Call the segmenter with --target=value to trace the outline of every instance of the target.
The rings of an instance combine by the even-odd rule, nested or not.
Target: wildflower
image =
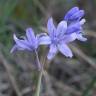
[[[79,8],[77,7],[73,7],[72,9],[68,11],[64,18],[64,21],[65,19],[68,23],[68,28],[66,32],[66,34],[76,33],[76,38],[81,41],[85,41],[88,39],[84,37],[83,36],[83,30],[82,26],[86,21],[87,20],[81,18],[84,16],[84,10],[79,10]]]
[[[77,7],[73,7],[72,9],[68,11],[64,18],[64,20],[69,21],[67,22],[71,22],[80,21],[80,20],[84,15],[84,10],[79,10],[79,8]]]
[[[58,25],[56,29],[53,23],[53,19],[51,18],[50,17],[47,24],[48,32],[49,36],[51,40],[49,54],[48,52],[47,58],[50,60],[55,56],[58,50],[64,55],[67,57],[72,57],[73,56],[72,52],[68,46],[67,47],[67,43],[74,41],[76,38],[75,36],[77,35],[75,33],[69,34],[65,34],[67,30],[67,22],[63,20],[64,21],[61,21]]]
[[[38,36],[35,37],[35,36],[34,32],[32,28],[27,28],[26,31],[26,37],[22,40],[23,39],[18,39],[14,33],[13,37],[15,42],[16,43],[11,50],[11,53],[17,50],[27,50],[32,51],[36,49],[37,49],[39,44],[38,43]]]
[[[79,22],[77,22],[69,25],[67,29],[66,34],[70,34],[75,33],[76,35],[76,39],[82,41],[86,41],[88,39],[84,37],[83,36],[83,30],[82,26],[85,22],[85,19],[83,19]]]

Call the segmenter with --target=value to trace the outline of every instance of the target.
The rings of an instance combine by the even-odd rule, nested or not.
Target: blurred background
[[[24,35],[25,35],[25,29],[28,27],[32,27],[35,31],[37,33],[46,31],[46,27],[47,21],[50,16],[53,16],[54,19],[57,23],[61,21],[68,10],[75,6],[77,6],[81,9],[85,10],[85,17],[87,22],[84,26],[84,33],[88,39],[86,42],[75,41],[75,42],[70,45],[71,50],[72,49],[74,56],[72,59],[65,58],[62,54],[59,53],[52,61],[46,61],[45,68],[46,71],[43,77],[42,81],[41,92],[41,96],[96,96],[96,0],[0,0],[0,96],[34,96],[38,79],[38,72],[35,65],[36,65],[34,54],[33,54],[29,52],[23,52],[19,51],[15,53],[11,54],[10,51],[14,43],[13,39],[13,35],[14,31],[16,33],[18,37]],[[48,47],[42,46],[38,50],[41,63],[42,62],[48,51]]]

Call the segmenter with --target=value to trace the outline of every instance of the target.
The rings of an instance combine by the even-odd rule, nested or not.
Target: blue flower
[[[88,39],[84,37],[83,36],[83,27],[82,27],[86,20],[81,18],[84,16],[84,10],[79,10],[79,8],[77,7],[73,7],[72,9],[68,11],[64,18],[65,22],[66,20],[68,24],[68,30],[67,28],[66,34],[76,33],[76,38],[81,41],[85,41]]]
[[[72,52],[68,46],[67,45],[68,43],[74,41],[76,38],[76,34],[74,33],[70,34],[66,34],[67,28],[67,22],[63,20],[64,21],[62,21],[58,24],[57,28],[55,27],[53,23],[53,19],[51,18],[49,18],[47,25],[48,32],[49,36],[48,38],[45,37],[46,42],[47,42],[46,38],[47,40],[49,37],[48,43],[50,41],[49,45],[50,43],[50,48],[49,52],[47,56],[48,59],[50,60],[55,56],[58,51],[58,50],[64,55],[67,57],[72,57],[73,56]]]
[[[26,31],[26,37],[23,39],[18,39],[14,33],[13,37],[15,42],[16,43],[11,50],[11,53],[17,50],[27,50],[32,51],[38,48],[39,42],[39,37],[41,36],[36,36],[36,38],[34,32],[32,28],[27,28]]]
[[[84,16],[84,10],[79,10],[79,8],[78,7],[74,7],[68,11],[64,18],[64,20],[71,22],[78,21]]]
[[[83,30],[82,26],[85,22],[85,19],[82,19],[81,21],[70,24],[67,29],[66,34],[69,34],[76,33],[76,39],[82,41],[86,41],[88,39],[84,37],[83,36]]]

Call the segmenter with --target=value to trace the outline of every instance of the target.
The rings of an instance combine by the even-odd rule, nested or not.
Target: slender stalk
[[[40,91],[42,78],[43,71],[43,67],[40,63],[39,57],[37,51],[35,50],[36,57],[38,66],[39,72],[40,70],[38,81],[36,92],[36,95],[34,96],[40,96]]]
[[[42,64],[41,66],[39,58],[37,51],[35,49],[36,58],[37,62],[37,66],[39,70],[40,72],[42,68]]]
[[[40,96],[40,94],[41,90],[40,90],[42,82],[43,70],[44,72],[43,68],[46,60],[46,55],[43,60],[42,65],[40,63],[39,57],[37,51],[35,50],[36,57],[38,65],[39,71],[40,71],[38,81],[37,88],[35,96]]]
[[[37,87],[36,94],[36,96],[40,96],[40,91],[42,78],[43,70],[41,70],[39,76]]]

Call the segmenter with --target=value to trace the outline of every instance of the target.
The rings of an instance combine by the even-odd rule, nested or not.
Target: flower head
[[[79,10],[79,8],[78,7],[74,7],[68,11],[64,18],[64,20],[71,22],[78,21],[84,16],[84,10]]]
[[[79,10],[79,8],[77,7],[73,7],[72,9],[68,11],[64,18],[65,22],[66,20],[68,24],[68,28],[66,34],[76,33],[76,38],[81,41],[86,41],[87,39],[88,38],[83,37],[83,32],[82,34],[83,30],[83,26],[82,28],[83,24],[87,21],[86,20],[81,18],[84,16],[84,10]]]
[[[23,39],[18,39],[14,33],[13,36],[13,37],[16,44],[15,44],[11,50],[11,52],[13,52],[17,50],[27,50],[31,51],[38,48],[38,40],[39,40],[37,35],[36,38],[34,32],[32,28],[27,28],[26,31],[26,37]]]
[[[66,34],[70,34],[75,33],[76,35],[76,39],[82,41],[86,41],[88,39],[84,37],[83,34],[83,29],[82,25],[85,23],[85,19],[82,19],[81,21],[70,24],[67,29]]]
[[[58,50],[64,55],[67,57],[72,57],[73,56],[72,52],[68,46],[67,47],[67,43],[74,41],[76,38],[76,34],[74,33],[70,34],[66,34],[67,29],[68,25],[67,27],[67,22],[63,20],[64,21],[62,21],[58,24],[57,29],[54,25],[53,20],[52,18],[49,18],[47,25],[48,32],[49,36],[50,39],[48,40],[51,40],[49,53],[48,54],[47,58],[50,60],[55,56]]]

